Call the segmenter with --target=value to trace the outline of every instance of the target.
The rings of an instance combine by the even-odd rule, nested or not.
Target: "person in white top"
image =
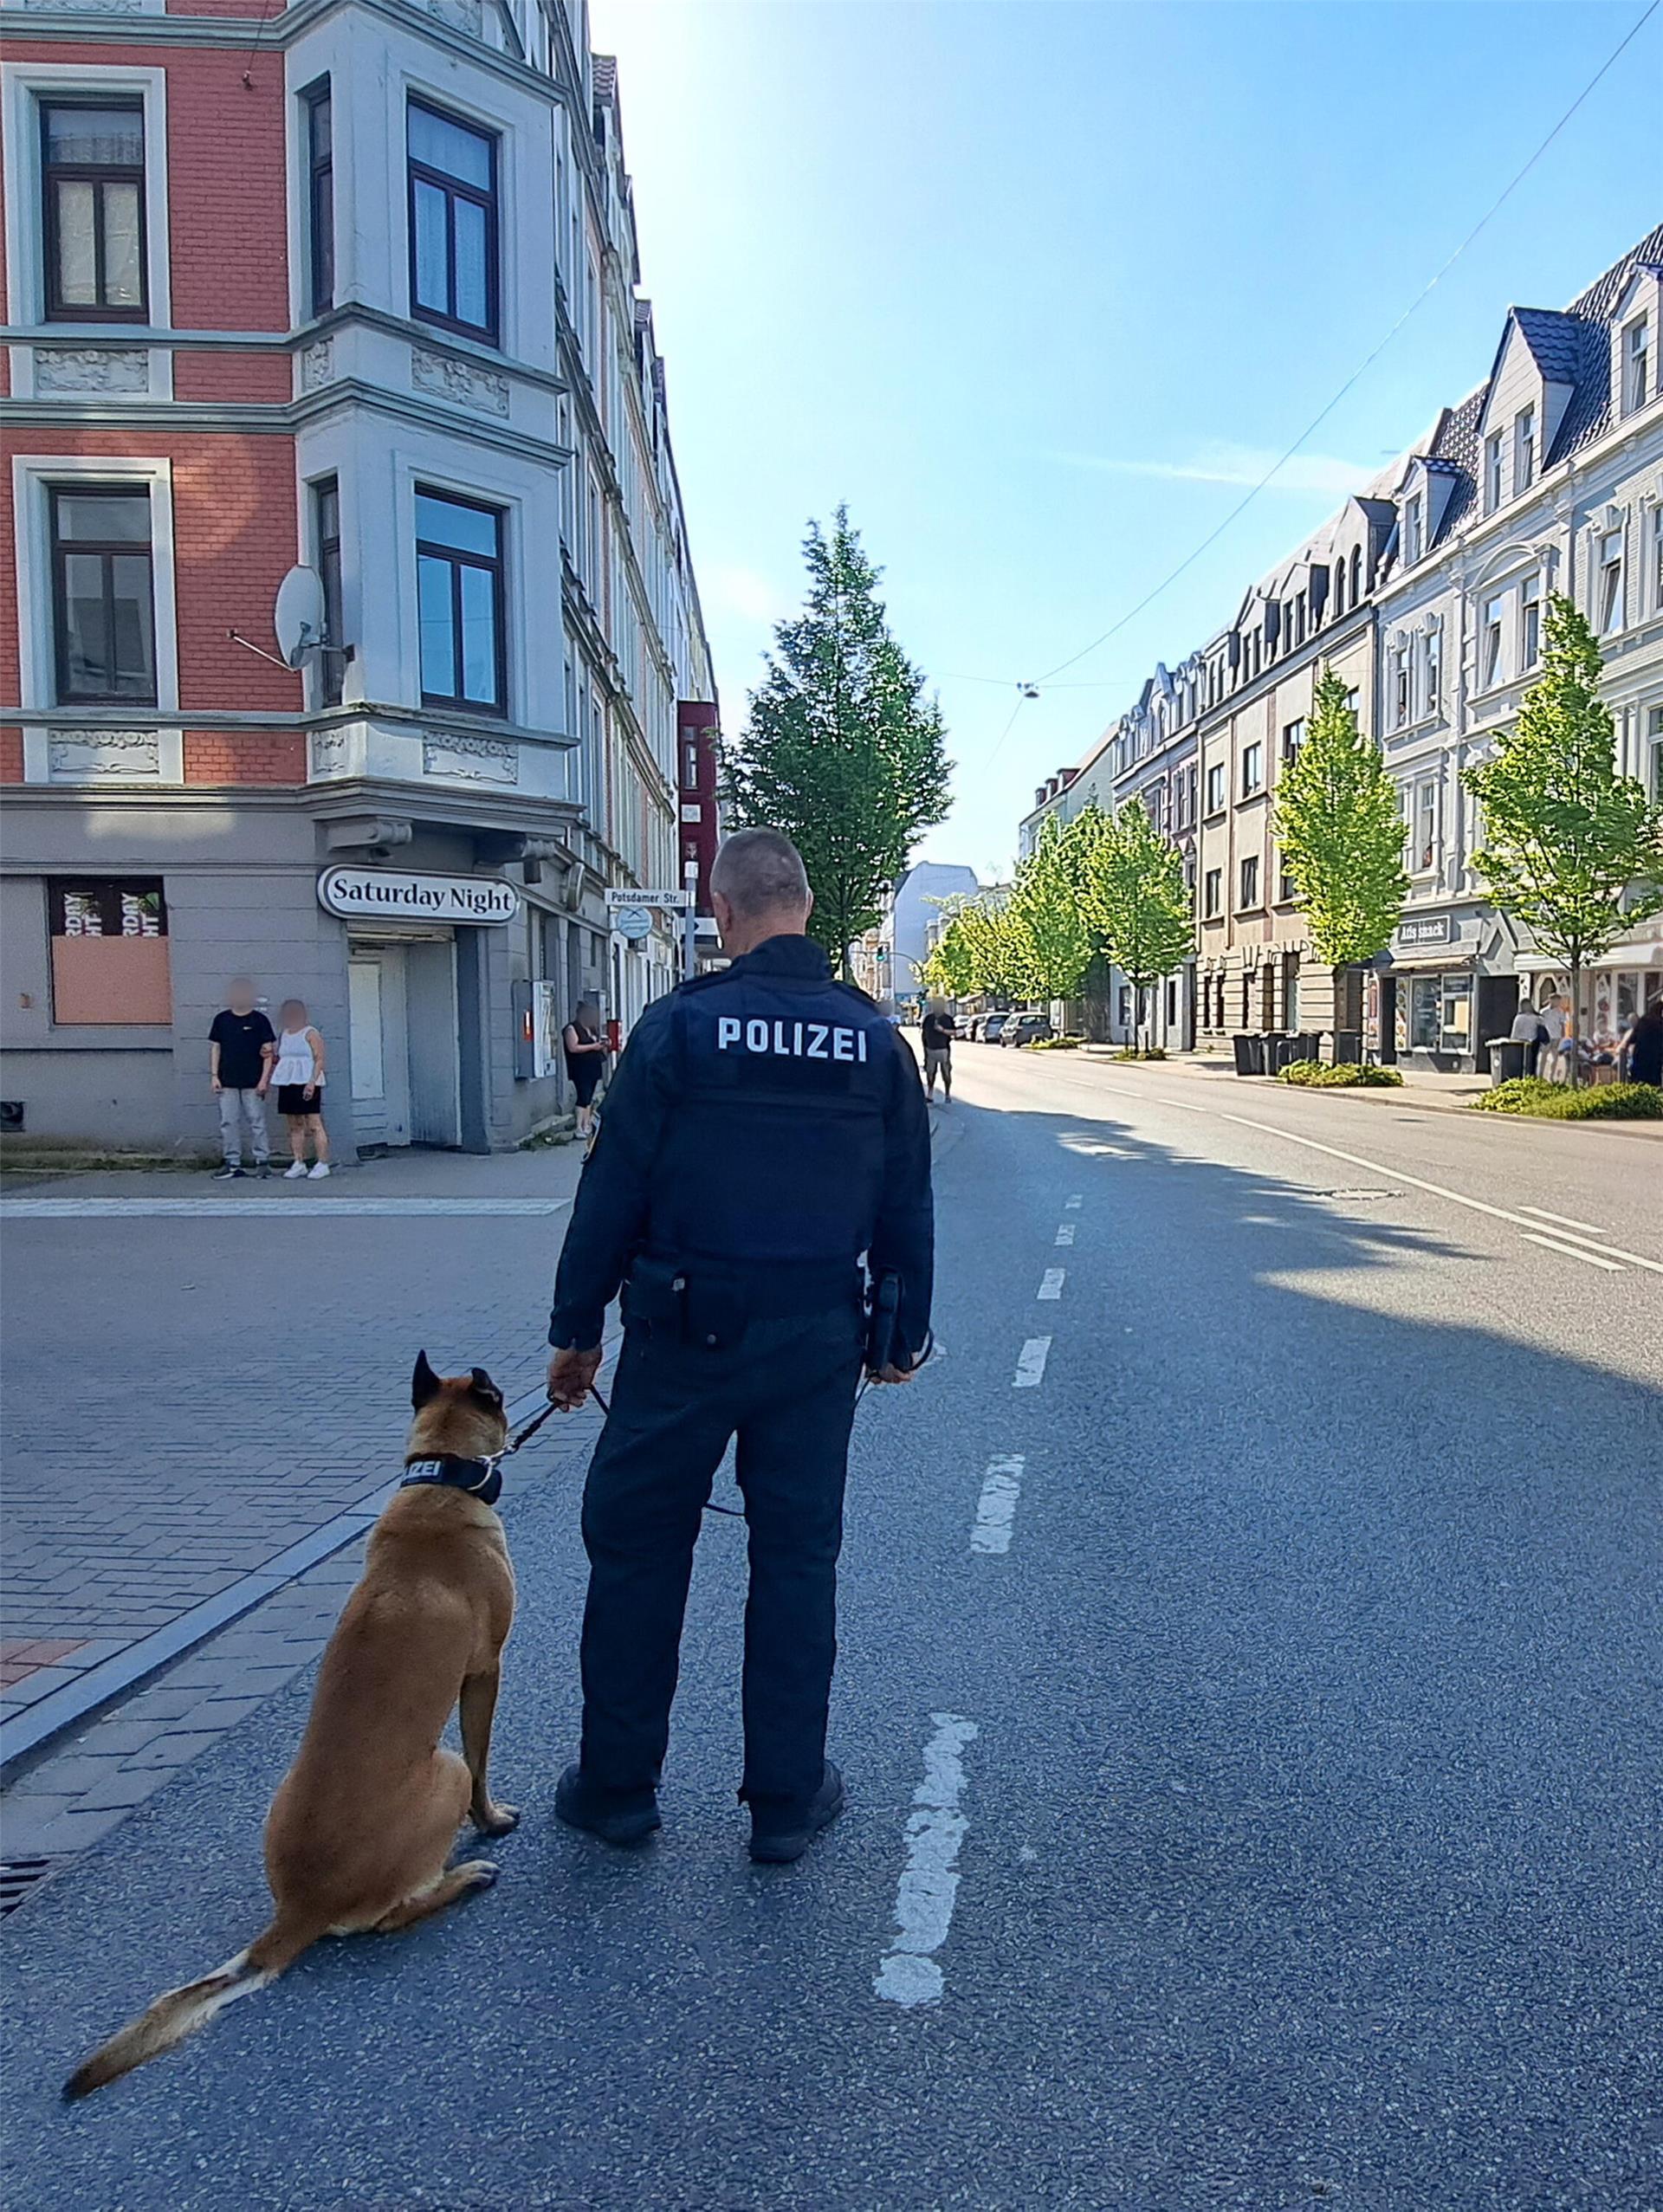
[[[1525,1047],[1523,1066],[1525,1076],[1534,1076],[1537,1070],[1537,1059],[1546,1034],[1541,1014],[1527,996],[1522,1002],[1514,1019],[1510,1034],[1510,1041],[1523,1043]]]
[[[285,1179],[321,1179],[329,1175],[329,1147],[321,1112],[327,1054],[321,1033],[309,1023],[304,1001],[291,998],[280,1006],[276,1058],[269,1077],[278,1090],[278,1108],[287,1120],[293,1160]],[[305,1158],[309,1135],[314,1161],[308,1171]]]

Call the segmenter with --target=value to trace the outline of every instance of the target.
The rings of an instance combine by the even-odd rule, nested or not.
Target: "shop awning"
[[[1623,970],[1663,969],[1663,940],[1617,947],[1603,955],[1584,963],[1583,973]],[[1531,973],[1568,973],[1566,963],[1538,952],[1520,953],[1517,961],[1521,971]]]

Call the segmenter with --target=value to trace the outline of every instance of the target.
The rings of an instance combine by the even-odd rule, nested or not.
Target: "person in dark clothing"
[[[1627,1080],[1663,1086],[1663,997],[1653,999],[1646,1012],[1634,1020],[1621,1043],[1620,1054],[1626,1053]]]
[[[754,829],[728,840],[711,874],[712,904],[731,963],[649,1005],[622,1056],[560,1255],[550,1327],[549,1397],[567,1409],[583,1402],[599,1368],[604,1310],[622,1284],[625,1331],[610,1413],[586,1484],[582,1529],[592,1569],[580,1646],[584,1706],[579,1760],[561,1776],[555,1807],[561,1818],[618,1845],[639,1841],[660,1824],[656,1794],[665,1750],[693,1552],[713,1477],[733,1438],[749,1534],[742,1704],[753,1858],[794,1860],[843,1806],[842,1778],[825,1755],[848,1440],[868,1339],[860,1260],[894,1308],[894,1339],[874,1380],[907,1382],[927,1351],[934,1267],[929,1119],[913,1056],[870,999],[832,978],[825,954],[804,934],[812,902],[800,856],[779,832]]]
[[[575,1088],[577,1098],[576,1128],[579,1137],[588,1137],[593,1126],[593,1101],[610,1047],[600,1033],[598,1006],[593,1000],[582,1000],[561,1033],[566,1070]]]
[[[937,1075],[942,1083],[944,1103],[950,1104],[952,1090],[951,1045],[957,1029],[952,1015],[933,1008],[924,1015],[922,1025],[924,1076],[927,1097],[933,1099]]]
[[[255,1005],[255,984],[248,977],[236,977],[228,985],[228,1006],[217,1013],[209,1029],[210,1082],[218,1112],[223,1161],[214,1180],[238,1179],[243,1175],[243,1142],[245,1123],[250,1142],[254,1174],[262,1179],[270,1174],[269,1135],[265,1104],[276,1046],[275,1032],[268,1016]]]

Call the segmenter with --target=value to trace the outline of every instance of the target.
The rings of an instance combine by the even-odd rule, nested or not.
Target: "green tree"
[[[1105,958],[1123,973],[1134,992],[1135,1042],[1141,1040],[1145,993],[1180,967],[1194,950],[1193,903],[1179,851],[1155,825],[1144,803],[1136,799],[1126,802],[1112,818],[1106,818],[1081,858],[1084,909],[1090,928]]]
[[[880,576],[840,505],[829,534],[811,522],[804,549],[810,584],[802,615],[777,626],[764,682],[750,696],[747,724],[726,760],[725,801],[736,824],[776,827],[794,840],[803,856],[816,902],[810,929],[847,973],[850,943],[879,920],[886,888],[904,873],[918,837],[948,813],[950,770],[939,705],[924,697],[924,679],[890,635],[877,587]]]
[[[1276,791],[1273,827],[1318,960],[1336,971],[1360,966],[1386,948],[1401,918],[1409,882],[1403,863],[1404,829],[1395,786],[1377,744],[1362,735],[1343,682],[1324,664],[1317,677],[1304,741],[1294,760],[1283,764]]]
[[[1064,825],[1053,815],[1043,825],[1034,850],[1019,863],[1006,910],[1006,926],[1010,933],[1013,989],[1019,993],[1045,999],[1067,999],[1077,995],[1095,948],[1084,904],[1079,858],[1092,827],[1081,831],[1076,822]]]
[[[1465,770],[1465,782],[1483,811],[1483,844],[1472,861],[1497,908],[1524,924],[1538,947],[1569,969],[1572,981],[1571,1033],[1578,1033],[1582,969],[1609,949],[1638,922],[1663,910],[1663,802],[1650,802],[1640,780],[1618,773],[1613,715],[1597,695],[1603,660],[1592,628],[1569,599],[1555,593],[1546,608],[1543,676],[1524,695],[1516,725],[1500,734],[1492,757]]]
[[[976,902],[960,899],[942,902],[945,917],[935,945],[920,967],[920,976],[929,994],[959,999],[978,990],[978,965],[970,916]]]

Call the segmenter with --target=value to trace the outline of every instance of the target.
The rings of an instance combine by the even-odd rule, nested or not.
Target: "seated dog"
[[[495,1503],[508,1426],[502,1395],[484,1369],[444,1379],[434,1373],[423,1352],[415,1365],[404,1482],[370,1533],[364,1573],[327,1643],[302,1744],[267,1815],[264,1858],[275,1908],[270,1924],[250,1946],[204,1978],[164,1994],[75,2071],[63,2093],[78,2099],[178,2044],[233,2000],[267,1985],[322,1935],[402,1930],[496,1878],[489,1860],[446,1866],[464,1814],[489,1836],[512,1830],[519,1814],[489,1795],[487,1765],[501,1653],[514,1613],[514,1580]],[[439,1745],[441,1733],[459,1700],[463,1757]]]

